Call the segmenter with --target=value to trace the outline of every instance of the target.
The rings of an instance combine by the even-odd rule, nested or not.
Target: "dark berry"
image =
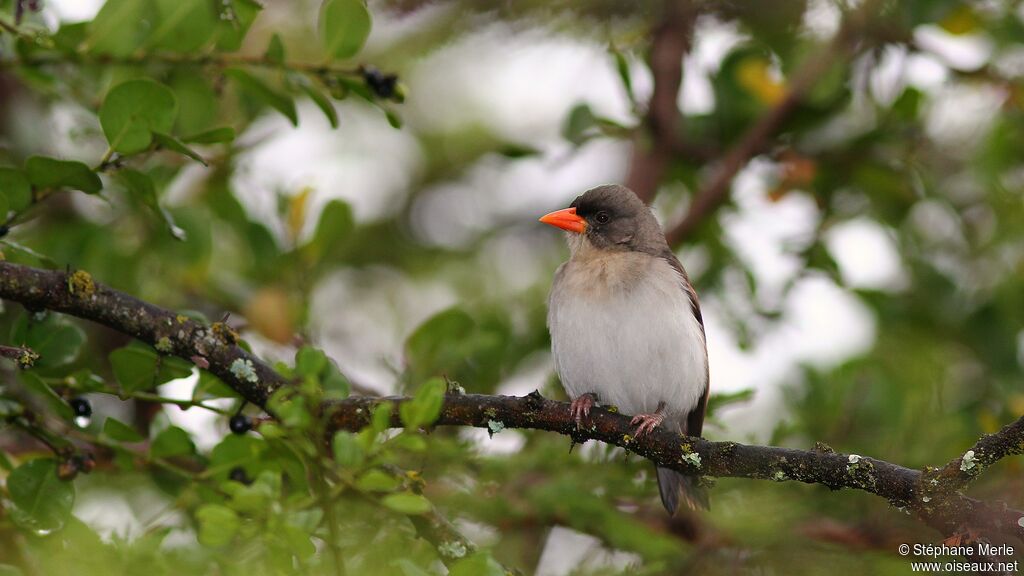
[[[252,429],[252,421],[248,416],[241,414],[236,414],[229,419],[229,427],[232,432],[236,434],[244,434]]]
[[[230,470],[229,475],[229,479],[243,484],[248,485],[252,483],[248,476],[244,468],[240,467],[235,467]]]
[[[393,74],[383,74],[375,68],[368,67],[363,69],[363,78],[365,83],[375,95],[383,99],[387,99],[394,96],[398,78]]]
[[[83,398],[77,397],[70,400],[69,404],[73,410],[76,417],[82,417],[89,418],[92,414],[92,408],[90,402]]]

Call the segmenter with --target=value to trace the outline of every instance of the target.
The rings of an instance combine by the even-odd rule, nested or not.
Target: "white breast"
[[[707,384],[706,352],[703,332],[693,313],[679,273],[664,259],[641,253],[623,252],[581,262],[574,260],[562,265],[552,288],[548,318],[554,357],[561,380],[572,399],[586,392],[597,393],[600,403],[614,405],[627,414],[652,413],[664,401],[670,416],[682,417],[697,404]]]

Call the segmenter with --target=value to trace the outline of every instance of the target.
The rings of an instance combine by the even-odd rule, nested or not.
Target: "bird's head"
[[[549,213],[540,218],[540,222],[551,225],[569,232],[569,243],[574,255],[580,248],[615,251],[637,251],[657,253],[668,246],[658,223],[649,209],[630,189],[619,185],[605,185],[590,190],[575,199],[568,208]]]

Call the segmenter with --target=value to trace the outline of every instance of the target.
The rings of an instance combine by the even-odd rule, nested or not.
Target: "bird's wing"
[[[701,436],[710,390],[708,364],[705,362],[705,375],[703,392],[696,406],[687,413],[682,432],[691,436]],[[700,306],[697,294],[689,280],[688,275],[678,258],[670,250],[666,250],[662,257],[679,273],[681,280],[681,288],[687,295],[690,303],[692,312],[701,328],[702,336],[705,336],[705,355],[706,353],[706,338]]]

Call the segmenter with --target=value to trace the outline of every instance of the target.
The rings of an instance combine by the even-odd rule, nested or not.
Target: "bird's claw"
[[[581,428],[583,418],[589,417],[590,411],[596,403],[596,396],[592,393],[585,393],[572,400],[570,409],[571,417],[575,420],[577,429]]]
[[[664,422],[665,416],[660,413],[654,413],[652,414],[639,414],[633,417],[630,423],[633,426],[637,426],[635,436],[639,438],[651,433],[655,429]]]

